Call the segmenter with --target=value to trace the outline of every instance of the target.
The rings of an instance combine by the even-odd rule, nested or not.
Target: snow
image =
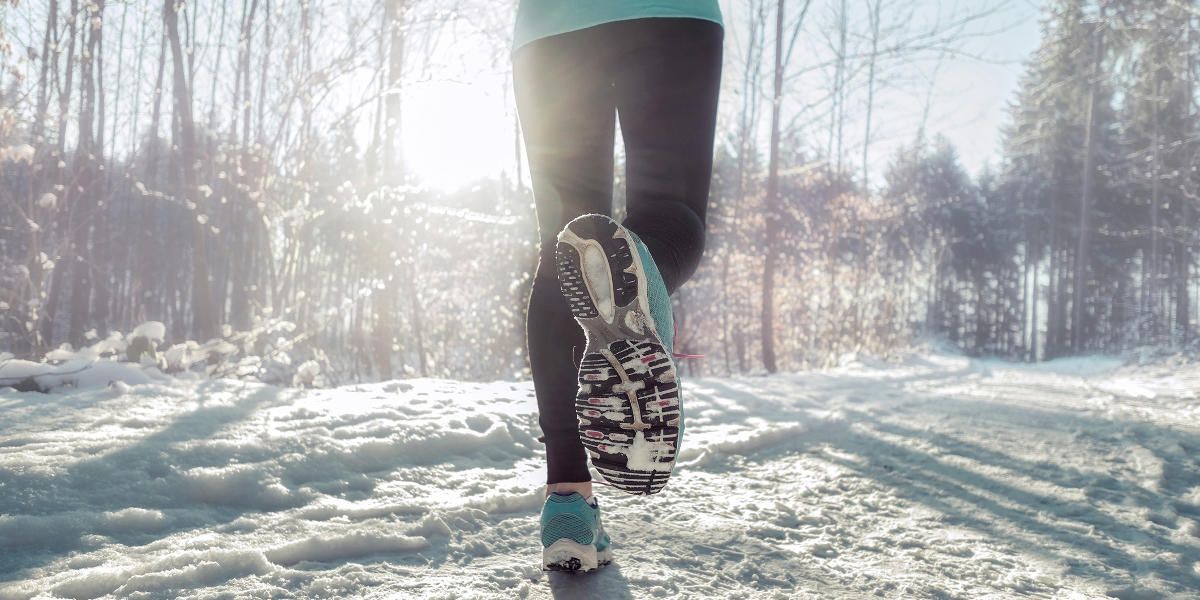
[[[378,554],[388,554],[412,552],[426,549],[429,544],[427,538],[418,536],[388,535],[375,532],[360,531],[337,535],[319,535],[269,550],[265,553],[265,557],[273,563],[288,566],[307,561],[322,562],[351,559]]]
[[[0,385],[11,385],[27,380],[35,382],[39,389],[45,390],[63,387],[86,388],[116,384],[136,385],[166,378],[155,369],[144,369],[134,364],[99,358],[84,352],[66,352],[68,358],[55,364],[42,363],[0,356]]]
[[[166,332],[165,325],[157,321],[148,321],[137,326],[129,335],[129,339],[134,339],[140,337],[144,337],[152,341],[161,343],[165,338]]]
[[[865,356],[846,356],[832,369],[783,376],[683,379],[687,428],[679,464],[664,494],[633,498],[601,486],[597,491],[616,562],[593,575],[543,574],[537,533],[543,456],[530,384],[409,380],[310,391],[241,381],[166,378],[147,367],[140,380],[94,377],[48,394],[0,388],[0,600],[43,598],[654,598],[1193,598],[1200,585],[1200,364],[1127,365],[1097,356],[1028,366],[931,354],[892,364]]]
[[[626,455],[628,469],[645,472],[666,471],[663,465],[656,460],[662,455],[669,455],[669,450],[652,444],[646,440],[644,431],[637,431],[632,442],[627,449],[622,452]]]

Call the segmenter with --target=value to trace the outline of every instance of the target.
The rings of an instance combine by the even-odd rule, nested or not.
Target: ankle
[[[555,492],[567,494],[574,492],[578,492],[586,499],[590,500],[593,496],[592,481],[584,482],[561,482],[546,485],[545,493],[546,497]]]

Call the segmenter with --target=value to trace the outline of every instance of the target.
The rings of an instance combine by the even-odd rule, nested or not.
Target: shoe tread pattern
[[[627,452],[634,438],[634,410],[627,393],[614,388],[624,381],[606,357],[599,353],[587,354],[581,364],[579,374],[581,385],[576,401],[580,438],[595,468],[608,483],[628,493],[642,495],[658,493],[667,484],[676,456],[679,428],[679,395],[673,362],[661,346],[655,343],[624,340],[611,343],[608,349],[621,366],[625,376],[636,388],[637,410],[641,422],[649,426],[642,432],[648,442],[670,449],[659,456],[658,464],[662,470],[646,471],[629,469]]]
[[[575,219],[567,228],[580,239],[599,242],[607,259],[617,317],[613,323],[605,323],[588,292],[579,251],[571,243],[561,242],[556,246],[560,285],[573,314],[587,333],[587,347],[578,372],[579,389],[576,404],[580,438],[596,470],[611,485],[632,494],[655,494],[665,487],[676,457],[679,429],[679,389],[674,362],[650,327],[642,326],[631,330],[626,317],[635,312],[633,322],[649,324],[650,320],[638,303],[639,281],[634,268],[633,247],[626,237],[617,234],[619,225],[605,217],[596,215]],[[634,409],[627,393],[619,388],[627,380],[636,388],[637,412],[646,427],[643,434],[648,442],[668,450],[659,454],[658,471],[630,470],[626,453],[634,438]],[[601,349],[610,354],[619,366],[619,371]]]

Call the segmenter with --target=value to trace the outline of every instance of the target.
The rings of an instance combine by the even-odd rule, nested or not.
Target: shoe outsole
[[[584,330],[588,341],[578,372],[579,386],[576,405],[580,438],[593,465],[606,482],[628,493],[641,495],[658,493],[666,485],[677,455],[680,419],[680,397],[675,363],[656,334],[645,293],[645,277],[640,258],[627,233],[612,220],[600,215],[588,215],[572,220],[559,236],[556,252],[561,289],[574,316]]]
[[[568,572],[591,572],[612,562],[611,550],[607,548],[600,552],[593,546],[580,544],[568,539],[562,539],[543,549],[543,571]]]

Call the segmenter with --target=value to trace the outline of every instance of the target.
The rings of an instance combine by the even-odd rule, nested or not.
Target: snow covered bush
[[[293,323],[277,319],[260,319],[250,331],[235,331],[227,327],[222,337],[202,342],[187,340],[165,346],[167,328],[159,321],[144,322],[128,333],[112,332],[88,346],[77,349],[66,343],[45,353],[39,361],[19,359],[10,353],[0,353],[0,387],[11,387],[23,391],[50,391],[63,388],[104,386],[116,383],[135,384],[164,378],[168,376],[247,379],[278,385],[316,388],[328,386],[329,360],[319,349],[305,347],[305,335],[290,335],[297,329]],[[97,339],[95,332],[89,332],[88,339]]]
[[[292,384],[297,387],[313,388],[316,387],[324,387],[325,382],[324,377],[321,372],[321,365],[315,360],[310,359],[300,364],[295,373]]]

